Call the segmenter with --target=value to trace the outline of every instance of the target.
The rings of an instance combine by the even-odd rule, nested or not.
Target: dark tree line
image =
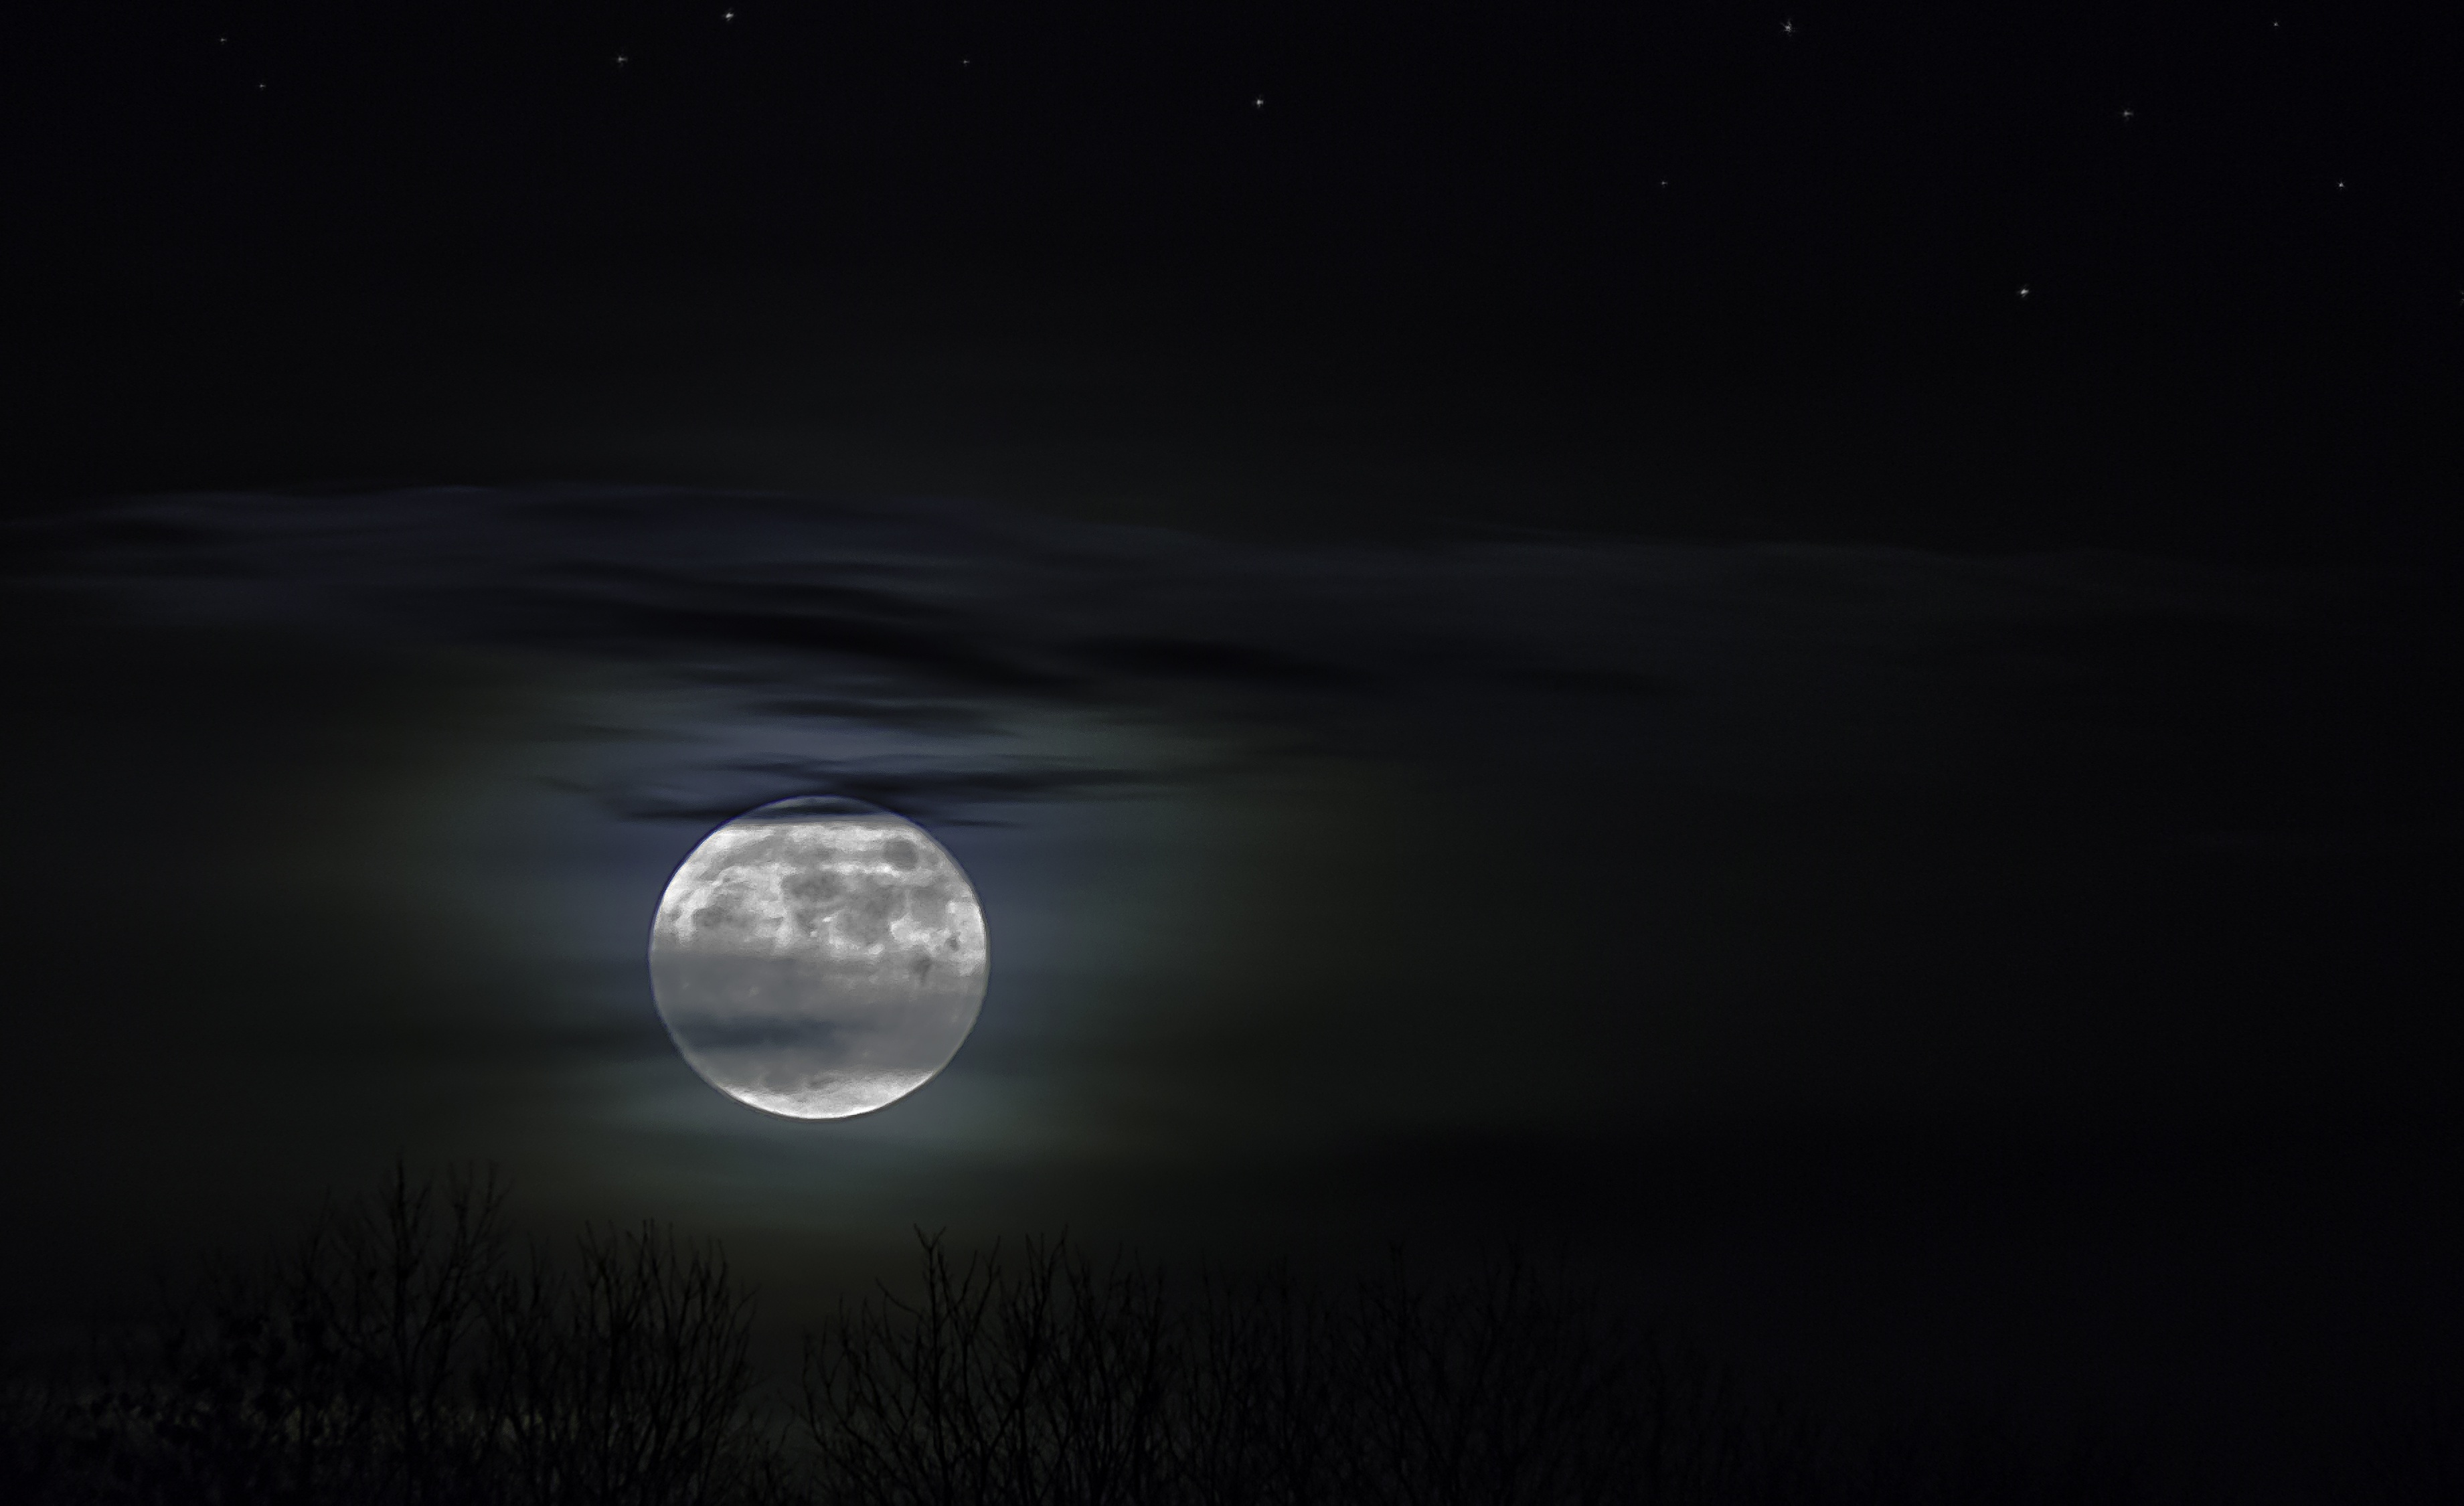
[[[82,1372],[17,1386],[8,1443],[12,1499],[155,1506],[546,1505],[578,1501],[626,1506],[755,1499],[777,1460],[751,1405],[758,1385],[749,1355],[751,1307],[716,1252],[654,1229],[584,1232],[562,1250],[516,1239],[506,1226],[504,1187],[490,1174],[465,1172],[420,1183],[398,1169],[370,1199],[329,1208],[286,1255],[253,1269],[214,1269],[139,1334],[124,1338]]]
[[[1425,1277],[1401,1258],[1354,1282],[1208,1276],[1181,1283],[1128,1256],[1103,1260],[1063,1241],[1031,1241],[962,1257],[928,1237],[913,1282],[848,1302],[806,1340],[798,1376],[767,1378],[752,1361],[753,1307],[717,1251],[655,1229],[587,1231],[558,1248],[520,1238],[508,1227],[503,1186],[483,1172],[418,1181],[398,1169],[371,1198],[330,1208],[282,1258],[211,1273],[152,1322],[79,1369],[14,1382],[0,1428],[0,1498],[50,1506],[1877,1506],[1883,1503],[2147,1500],[2110,1461],[1923,1446],[1851,1448],[1797,1412],[1749,1392],[1726,1370],[1631,1324],[1564,1274],[1510,1257],[1446,1278]]]
[[[1599,1302],[1528,1264],[1505,1260],[1467,1279],[1423,1283],[1399,1259],[1374,1278],[1330,1293],[1284,1280],[1203,1280],[1179,1297],[1158,1272],[1125,1260],[1104,1265],[1062,1244],[1034,1242],[960,1264],[928,1240],[919,1298],[854,1303],[808,1343],[800,1420],[827,1499],[906,1506],[1126,1506],[1166,1501],[1199,1506],[1430,1506],[1779,1500],[1817,1465],[1812,1432],[1733,1391],[1718,1371],[1618,1330]]]

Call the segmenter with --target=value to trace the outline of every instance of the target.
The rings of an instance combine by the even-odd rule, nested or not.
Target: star
[[[617,55],[614,60],[619,67],[624,66],[629,60],[626,55]]]
[[[1253,107],[1259,109],[1263,109],[1264,101],[1263,97],[1253,99]]]
[[[2126,107],[2119,111],[2121,120],[2127,121],[2134,118],[2136,112]]]
[[[1783,21],[1781,29],[1784,35],[1793,36],[1795,32],[1795,26],[1793,19]]]
[[[723,19],[731,23],[736,17],[736,13],[733,10],[723,12]]]
[[[2022,299],[2028,298],[2031,295],[2031,289],[2026,286],[2021,286],[2016,291],[2016,295]]]

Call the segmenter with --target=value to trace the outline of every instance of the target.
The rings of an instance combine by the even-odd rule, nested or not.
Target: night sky
[[[12,21],[0,121],[5,235],[6,943],[0,1315],[35,1348],[210,1249],[247,1249],[391,1161],[496,1160],[542,1219],[661,1219],[723,1238],[785,1324],[894,1264],[918,1226],[971,1239],[1064,1230],[1179,1260],[1347,1265],[1384,1247],[1559,1249],[1710,1349],[1826,1407],[2110,1429],[2228,1500],[2350,1499],[2384,1419],[2464,1387],[2454,574],[2464,427],[2464,17],[2419,7],[627,4],[87,5]],[[973,875],[992,935],[993,978],[977,1032],[939,1080],[872,1116],[804,1124],[744,1109],[694,1077],[659,1025],[641,954],[666,877],[713,825],[770,798],[854,795],[922,822]]]

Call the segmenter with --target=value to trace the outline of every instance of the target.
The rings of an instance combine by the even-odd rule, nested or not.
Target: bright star
[[[1782,30],[1784,34],[1793,36],[1795,30],[1793,20],[1785,20],[1782,25]]]
[[[1253,106],[1262,110],[1264,102],[1263,97],[1253,99]]]
[[[2023,286],[2017,289],[2017,296],[2024,299],[2031,295],[2031,290],[2029,287]]]

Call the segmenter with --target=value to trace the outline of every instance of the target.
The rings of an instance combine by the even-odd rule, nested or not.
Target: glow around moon
[[[987,939],[979,904],[962,869],[932,837],[903,818],[853,799],[821,797],[781,800],[750,811],[714,831],[683,862],[666,888],[654,924],[649,959],[657,1006],[683,1057],[711,1084],[754,1107],[797,1119],[836,1119],[878,1109],[914,1090],[947,1064],[976,1021],[988,975]]]

